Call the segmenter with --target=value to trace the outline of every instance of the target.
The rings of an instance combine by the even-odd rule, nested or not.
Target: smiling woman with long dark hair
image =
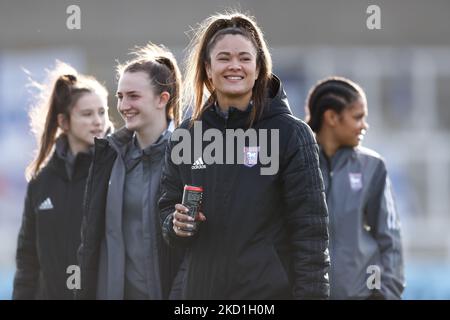
[[[160,201],[165,239],[173,246],[188,247],[182,286],[182,298],[190,299],[326,299],[329,291],[327,273],[329,264],[328,253],[327,211],[318,161],[318,149],[311,131],[306,124],[292,115],[280,80],[272,74],[271,58],[261,31],[253,18],[238,13],[212,16],[204,21],[193,40],[187,66],[185,97],[193,109],[193,115],[182,124],[180,130],[194,131],[197,121],[202,125],[203,133],[212,128],[221,135],[231,130],[252,132],[261,137],[260,133],[270,131],[276,138],[267,144],[278,166],[266,176],[260,156],[263,141],[247,142],[243,149],[234,146],[232,158],[244,156],[244,163],[210,163],[201,157],[188,163],[174,164],[172,151],[177,144],[172,140],[166,154],[166,160],[162,180],[162,197]],[[184,184],[197,186],[203,189],[202,210],[195,219],[186,214],[189,209],[181,205]],[[191,134],[191,145],[197,145],[199,137]],[[220,146],[228,157],[230,150],[228,146]],[[209,94],[204,101],[204,93]]]

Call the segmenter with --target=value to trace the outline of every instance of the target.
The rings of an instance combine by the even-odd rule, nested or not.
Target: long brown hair
[[[34,178],[46,164],[52,151],[56,140],[62,133],[58,125],[58,114],[62,114],[70,121],[70,112],[73,107],[81,96],[87,93],[97,93],[106,103],[108,93],[104,86],[98,82],[95,78],[79,74],[76,70],[67,64],[57,61],[56,66],[53,70],[48,70],[47,81],[41,84],[31,80],[30,85],[38,89],[37,102],[31,109],[29,113],[31,129],[37,141],[37,148],[35,157],[27,167],[26,172],[26,176],[27,180]],[[110,120],[107,119],[107,125]]]
[[[156,94],[160,94],[167,91],[171,96],[166,106],[166,117],[167,121],[173,120],[175,127],[179,125],[182,114],[180,99],[180,92],[182,84],[181,75],[176,59],[173,55],[165,46],[149,43],[143,47],[137,47],[131,54],[136,55],[134,59],[123,64],[117,65],[117,76],[118,78],[126,72],[137,72],[142,71],[147,74],[154,89]]]
[[[253,17],[237,12],[232,13],[218,14],[211,16],[204,20],[196,31],[189,47],[189,51],[186,66],[185,88],[183,96],[185,105],[189,105],[193,106],[192,121],[199,120],[205,108],[216,101],[215,89],[206,72],[205,62],[210,63],[210,52],[218,40],[226,34],[238,34],[243,36],[250,40],[256,49],[257,55],[257,66],[259,73],[254,85],[252,94],[253,106],[249,121],[250,127],[262,114],[267,93],[268,84],[272,76],[272,62],[271,57],[261,30]],[[208,99],[205,106],[204,88],[211,94]]]

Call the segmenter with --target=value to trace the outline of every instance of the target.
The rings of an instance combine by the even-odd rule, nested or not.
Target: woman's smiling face
[[[242,35],[238,35],[226,34],[218,40],[212,49],[210,55],[210,63],[206,63],[206,71],[208,76],[214,87],[219,105],[226,105],[228,101],[250,100],[252,95],[252,91],[259,72],[257,65],[257,53],[255,48],[251,41]]]

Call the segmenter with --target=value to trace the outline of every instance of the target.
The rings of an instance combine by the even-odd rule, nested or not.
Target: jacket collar
[[[319,145],[320,154],[321,162],[326,163],[327,163],[330,171],[332,171],[341,167],[346,163],[348,159],[355,156],[356,155],[355,151],[355,147],[343,147],[339,148],[335,154],[330,158],[326,155],[322,147]]]
[[[157,141],[143,150],[139,148],[137,141],[136,136],[134,131],[129,130],[125,127],[123,127],[111,135],[108,135],[106,139],[114,150],[123,157],[124,157],[130,146],[134,145],[138,148],[133,148],[140,155],[155,156],[164,153],[167,140],[168,140],[171,134],[171,129],[166,129],[157,140]]]
[[[55,148],[54,155],[52,160],[49,164],[54,170],[62,174],[63,170],[70,181],[76,174],[75,167],[81,163],[90,163],[92,157],[93,151],[93,147],[89,148],[88,152],[81,152],[74,156],[70,150],[68,140],[66,134],[61,134],[56,140],[55,144]]]
[[[129,130],[124,126],[115,132],[107,136],[106,139],[117,153],[123,156],[127,150],[127,146],[132,139],[134,134],[134,132],[130,130]]]

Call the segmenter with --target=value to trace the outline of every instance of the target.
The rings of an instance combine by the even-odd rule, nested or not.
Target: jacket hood
[[[288,99],[280,79],[276,75],[272,75],[272,78],[269,84],[267,101],[263,112],[260,120],[268,119],[281,114],[288,114],[292,115],[291,109],[289,105]]]

